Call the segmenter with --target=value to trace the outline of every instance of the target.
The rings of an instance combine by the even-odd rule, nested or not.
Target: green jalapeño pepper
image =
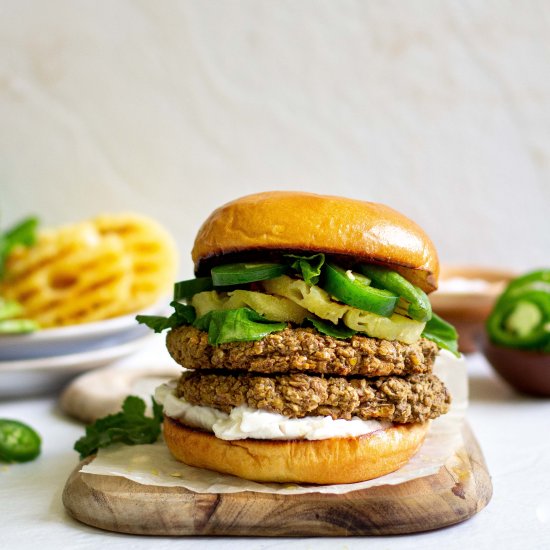
[[[509,283],[503,294],[510,294],[528,286],[532,287],[534,285],[547,291],[548,291],[548,287],[544,285],[546,283],[550,284],[550,269],[544,269],[531,272],[516,278]]]
[[[331,263],[325,263],[324,278],[322,288],[339,300],[348,305],[386,317],[390,317],[394,311],[399,297],[391,292],[371,287],[369,279],[358,273],[347,271]]]
[[[375,285],[394,293],[401,297],[409,303],[407,311],[408,315],[414,320],[424,322],[430,320],[432,316],[432,311],[430,302],[426,294],[420,288],[413,285],[398,273],[389,269],[377,266],[369,265],[361,265],[360,270],[365,276],[370,278]]]
[[[486,327],[490,338],[494,343],[510,347],[546,351],[550,351],[550,270],[542,270],[529,273],[512,281],[499,298],[489,316]]]
[[[39,435],[29,426],[19,421],[8,419],[0,419],[0,462],[26,462],[35,459],[40,453],[41,440]]]
[[[236,264],[222,265],[212,268],[211,273],[212,279],[214,286],[230,286],[248,283],[275,278],[287,272],[288,266],[284,264],[266,263],[238,263]]]

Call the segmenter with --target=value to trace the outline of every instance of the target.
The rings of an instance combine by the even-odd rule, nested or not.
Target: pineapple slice
[[[213,310],[222,310],[237,309],[243,307],[249,307],[267,319],[281,322],[288,321],[301,324],[308,314],[308,311],[287,298],[280,296],[274,296],[260,292],[241,290],[237,290],[227,293],[220,293],[216,291],[207,291],[199,293],[193,296],[191,304],[195,309],[198,318]]]

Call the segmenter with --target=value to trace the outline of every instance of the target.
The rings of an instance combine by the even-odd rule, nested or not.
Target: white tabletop
[[[14,418],[30,423],[43,437],[43,450],[39,459],[31,463],[19,465],[0,465],[0,548],[62,548],[96,549],[105,544],[109,548],[150,548],[154,541],[155,549],[178,547],[208,549],[277,548],[342,549],[365,548],[367,544],[370,550],[412,548],[445,550],[475,548],[479,550],[491,548],[527,550],[550,547],[550,401],[525,397],[516,394],[495,376],[482,357],[473,355],[468,358],[470,379],[470,404],[468,419],[484,453],[494,486],[493,498],[486,508],[472,518],[456,526],[432,532],[407,536],[370,538],[367,542],[362,538],[309,539],[196,537],[192,538],[142,537],[104,532],[76,522],[65,513],[61,500],[61,495],[66,479],[79,460],[72,448],[74,442],[83,432],[82,425],[64,416],[57,407],[56,396],[28,399],[0,401],[0,418]],[[158,338],[142,357],[162,357],[161,342]],[[127,361],[144,362],[134,358]]]

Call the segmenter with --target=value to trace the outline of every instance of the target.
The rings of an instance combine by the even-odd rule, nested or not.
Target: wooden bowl
[[[496,269],[472,266],[442,266],[438,290],[430,295],[430,300],[434,311],[446,320],[455,326],[459,334],[459,350],[464,353],[471,353],[478,349],[478,340],[484,330],[484,324],[497,298],[502,292],[509,281],[516,277],[517,273],[510,270]]]
[[[480,340],[483,353],[495,371],[509,384],[517,390],[523,393],[540,397],[550,397],[550,353],[546,353],[522,350],[496,345],[489,341],[486,335]]]

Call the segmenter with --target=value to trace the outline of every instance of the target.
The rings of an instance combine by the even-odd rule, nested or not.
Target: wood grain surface
[[[86,524],[115,532],[152,535],[290,536],[342,536],[404,534],[431,530],[455,524],[469,518],[486,506],[492,496],[492,483],[478,444],[469,427],[464,425],[464,445],[437,474],[421,478],[395,486],[386,485],[339,495],[313,493],[290,496],[248,492],[228,494],[208,494],[196,493],[180,488],[141,485],[121,477],[80,473],[81,463],[68,478],[63,494],[63,503],[70,516]]]

